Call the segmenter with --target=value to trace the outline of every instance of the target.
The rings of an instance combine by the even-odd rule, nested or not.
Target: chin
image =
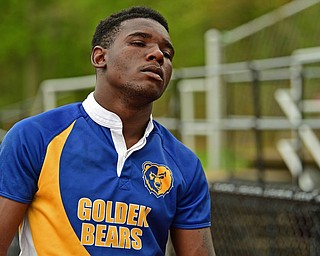
[[[142,86],[140,85],[128,85],[123,87],[123,91],[125,95],[129,98],[133,100],[135,100],[139,99],[143,101],[152,102],[158,99],[162,96],[164,92],[166,87],[165,88],[163,84],[160,86],[157,84],[152,83],[152,84]]]
[[[139,98],[142,100],[140,101],[145,101],[147,103],[151,103],[157,100],[161,97],[163,93],[153,93],[148,92],[140,94],[137,98]]]

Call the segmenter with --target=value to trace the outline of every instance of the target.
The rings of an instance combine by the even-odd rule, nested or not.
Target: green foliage
[[[146,5],[157,9],[166,16],[169,22],[173,42],[177,52],[174,62],[174,68],[204,65],[204,33],[211,28],[216,28],[220,30],[229,30],[289,1],[287,0],[274,0],[266,1],[254,0],[250,1],[246,0],[184,0],[166,1],[128,0],[114,1],[80,0],[76,1],[64,0],[0,0],[0,31],[1,35],[0,46],[0,86],[1,90],[0,99],[0,107],[35,95],[41,82],[46,79],[86,75],[94,72],[89,60],[91,38],[96,25],[99,21],[115,11],[135,5]]]

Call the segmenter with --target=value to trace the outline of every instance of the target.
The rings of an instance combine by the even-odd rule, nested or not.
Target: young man
[[[164,255],[169,229],[177,255],[214,255],[210,227],[210,203],[207,182],[198,158],[177,140],[162,126],[152,119],[152,103],[163,94],[171,78],[174,49],[169,36],[167,22],[160,14],[149,8],[135,7],[110,16],[98,25],[92,41],[91,61],[96,70],[96,88],[83,103],[77,103],[62,107],[19,122],[9,132],[0,147],[0,255],[5,255],[11,241],[20,223],[20,246],[23,255]]]

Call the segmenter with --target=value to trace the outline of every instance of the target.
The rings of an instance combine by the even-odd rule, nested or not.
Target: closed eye
[[[173,58],[172,54],[168,52],[164,51],[163,52],[164,57],[169,59],[172,60]]]
[[[145,42],[141,41],[134,41],[130,43],[131,45],[139,47],[143,47],[146,46]]]

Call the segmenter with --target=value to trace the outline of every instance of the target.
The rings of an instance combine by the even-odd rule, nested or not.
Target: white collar
[[[82,104],[85,110],[92,120],[96,122],[96,123],[100,125],[108,128],[117,130],[120,129],[122,130],[123,125],[121,120],[119,116],[116,114],[104,108],[95,100],[94,96],[94,92],[91,92],[87,97]],[[147,137],[153,129],[154,128],[153,121],[153,117],[151,113],[149,122],[147,127],[145,131],[144,137]]]
[[[111,112],[104,108],[96,101],[92,92],[87,97],[82,104],[84,109],[92,120],[98,124],[104,127],[110,128],[112,137],[116,150],[118,154],[117,169],[117,175],[120,176],[125,161],[133,152],[138,150],[142,148],[146,143],[146,139],[154,128],[153,119],[151,114],[150,119],[148,125],[142,138],[134,145],[127,150],[125,141],[123,136],[122,129],[123,126],[120,118],[116,113]]]

